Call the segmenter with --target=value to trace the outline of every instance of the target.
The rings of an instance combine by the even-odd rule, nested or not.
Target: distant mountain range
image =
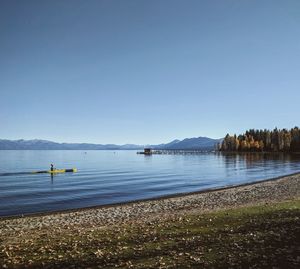
[[[156,145],[143,145],[127,144],[123,145],[107,144],[101,144],[79,143],[60,143],[44,140],[35,139],[33,140],[12,140],[0,139],[0,150],[139,150],[148,147],[154,149],[187,150],[209,150],[214,148],[215,144],[222,140],[220,139],[213,139],[205,137],[200,137],[196,138],[187,138],[183,140],[175,140],[169,143]]]
[[[196,138],[188,138],[181,140],[175,140],[167,144],[155,145],[151,146],[155,149],[162,149],[181,150],[207,150],[214,149],[215,145],[223,139],[215,139],[204,137],[198,137]]]

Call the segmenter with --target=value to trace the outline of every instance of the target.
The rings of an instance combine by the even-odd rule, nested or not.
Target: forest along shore
[[[36,216],[0,219],[0,264],[5,267],[9,267],[29,265],[39,267],[59,268],[74,265],[78,267],[83,266],[100,265],[104,267],[117,266],[143,268],[168,268],[179,264],[192,265],[200,264],[205,267],[224,265],[225,260],[231,267],[260,263],[260,268],[267,267],[272,263],[289,263],[289,268],[296,268],[300,265],[299,244],[296,238],[300,235],[300,173],[276,179],[237,187],[162,199],[68,212]]]

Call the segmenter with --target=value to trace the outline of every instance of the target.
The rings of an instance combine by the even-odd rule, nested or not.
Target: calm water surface
[[[195,155],[154,155],[150,156],[138,155],[134,151],[18,151],[0,151],[0,216],[4,216],[69,209],[108,204],[194,191],[261,180],[300,171],[300,155],[266,154],[248,154],[238,155],[206,153]],[[54,163],[56,168],[70,168],[74,167],[78,168],[78,173],[57,174],[52,177],[48,174],[13,174],[15,173],[49,169],[50,163]]]

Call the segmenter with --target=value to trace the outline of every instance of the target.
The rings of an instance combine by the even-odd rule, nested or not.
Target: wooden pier
[[[155,154],[160,155],[189,155],[194,154],[194,155],[198,154],[209,153],[214,153],[217,151],[213,150],[149,150],[145,151],[145,150],[141,152],[137,152],[137,154],[151,155]]]

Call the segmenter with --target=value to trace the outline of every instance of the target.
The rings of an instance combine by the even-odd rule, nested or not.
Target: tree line
[[[266,129],[262,130],[251,129],[246,131],[244,134],[236,136],[236,134],[232,136],[228,134],[225,137],[222,142],[217,145],[219,151],[240,151],[244,152],[253,151],[259,151],[282,152],[300,152],[300,130],[297,126],[289,130],[287,129],[278,129],[276,128],[270,131]]]

